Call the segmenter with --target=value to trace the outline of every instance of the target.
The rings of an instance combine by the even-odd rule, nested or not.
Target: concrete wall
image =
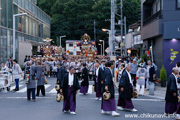
[[[32,47],[31,43],[23,42],[19,42],[19,61],[18,61],[20,65],[23,65],[24,63],[24,59],[26,55],[31,56],[32,54]]]
[[[125,45],[126,49],[128,49],[132,47],[133,34],[132,33],[128,33],[126,36],[126,44]]]
[[[158,77],[160,74],[160,70],[163,64],[163,40],[162,36],[160,36],[158,37],[152,41],[153,51],[155,64],[156,64],[158,68],[157,73]]]

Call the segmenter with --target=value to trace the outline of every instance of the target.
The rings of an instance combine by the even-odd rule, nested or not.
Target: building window
[[[73,55],[73,52],[69,52],[70,55]]]
[[[177,0],[177,8],[180,9],[180,0]]]
[[[69,44],[69,47],[73,47],[73,44]]]

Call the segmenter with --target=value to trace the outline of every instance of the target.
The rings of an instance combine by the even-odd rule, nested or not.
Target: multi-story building
[[[153,58],[158,67],[158,75],[162,65],[164,65],[167,71],[168,75],[172,72],[172,67],[175,67],[177,62],[179,62],[180,58],[180,48],[179,50],[180,42],[180,0],[142,0],[141,4],[142,10],[142,16],[141,20],[142,22],[141,26],[142,26],[141,34],[143,41],[143,47],[147,49],[148,51],[151,46],[152,48]]]
[[[70,50],[69,51],[69,55],[79,55],[81,51],[80,48],[80,46],[76,44],[78,43],[76,42],[81,42],[81,40],[66,40],[66,51]]]
[[[39,8],[36,6],[37,0],[0,0],[0,63],[5,61],[11,56],[13,56],[13,15],[16,14],[23,13],[27,13],[27,15],[16,17],[16,23],[15,21],[16,31],[15,39],[16,43],[16,59],[18,59],[19,63],[22,64],[25,55],[31,55],[36,54],[37,50],[37,46],[41,44],[43,38],[51,37],[50,36],[50,17],[44,12]]]
[[[129,26],[129,31],[127,35],[126,36],[126,47],[127,51],[131,51],[129,53],[131,54],[129,55],[142,56],[143,52],[143,40],[141,38],[141,21],[139,21]]]

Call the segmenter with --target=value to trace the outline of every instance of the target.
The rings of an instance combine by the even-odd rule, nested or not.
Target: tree
[[[54,44],[55,42],[56,44],[56,37],[58,37],[62,35],[67,35],[66,39],[77,40],[79,40],[84,33],[88,33],[93,39],[94,33],[94,27],[93,23],[95,19],[96,20],[97,38],[97,40],[102,39],[106,40],[105,41],[107,47],[108,43],[108,34],[105,33],[100,29],[105,28],[110,29],[110,21],[107,21],[108,19],[110,20],[110,0],[38,0],[38,6],[49,15],[51,16],[51,38],[55,40]],[[127,18],[127,27],[132,24],[140,20],[141,1],[139,0],[123,0],[123,13]],[[120,13],[120,5],[118,2],[117,7],[117,13]],[[116,23],[120,18],[121,17],[117,16],[116,15]],[[120,26],[116,26],[116,27],[117,32],[120,28]],[[65,47],[65,42],[62,41],[62,46]]]

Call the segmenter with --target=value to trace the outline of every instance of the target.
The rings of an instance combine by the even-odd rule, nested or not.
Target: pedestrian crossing
[[[56,94],[57,92],[54,87],[56,85],[52,84],[46,84],[45,86],[45,90],[47,94]],[[19,87],[19,91],[15,92],[18,93],[26,93],[27,91],[27,89],[26,84],[22,83],[20,83]],[[89,85],[88,93],[86,94],[93,94],[92,85]],[[12,86],[11,89],[12,92],[14,88],[15,90],[15,86]]]

